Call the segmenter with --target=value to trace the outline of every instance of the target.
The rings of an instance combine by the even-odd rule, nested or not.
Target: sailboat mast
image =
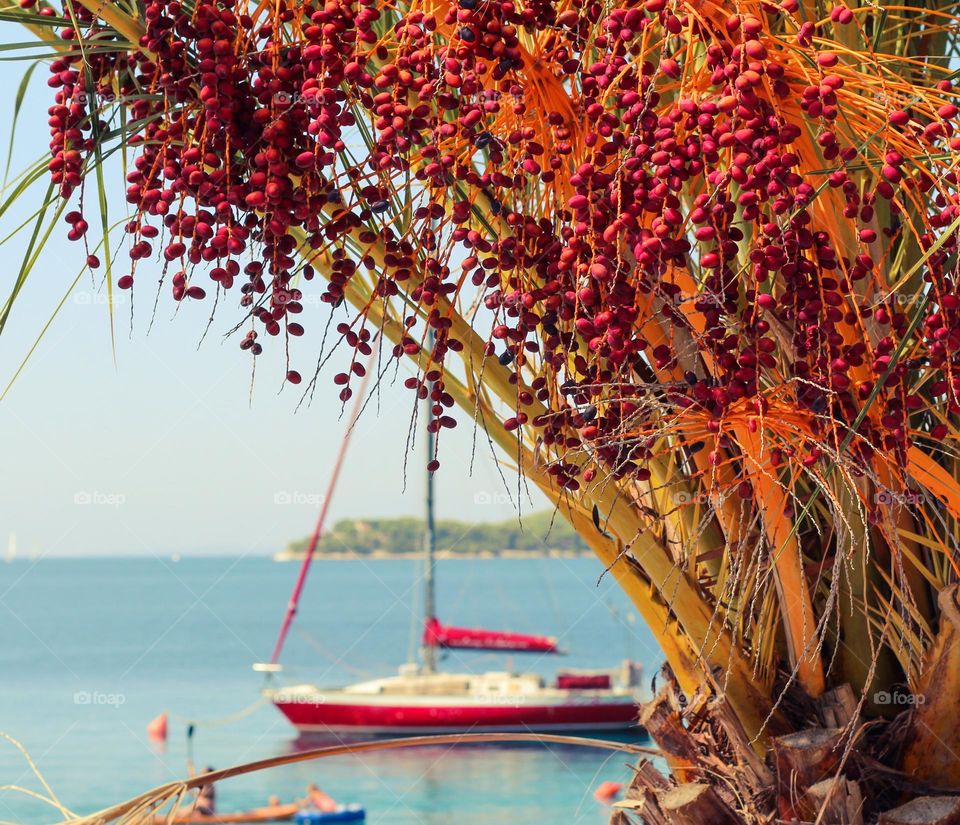
[[[433,460],[435,449],[435,435],[430,425],[433,421],[432,400],[428,397],[426,401],[427,408],[426,421],[426,454],[425,459],[426,477],[425,506],[426,530],[424,540],[424,621],[430,621],[436,617],[435,591],[435,549],[436,541],[434,515],[434,475],[427,466]],[[436,649],[431,643],[422,646],[422,659],[424,672],[433,673],[436,669]],[[433,334],[431,329],[428,340],[432,348]]]

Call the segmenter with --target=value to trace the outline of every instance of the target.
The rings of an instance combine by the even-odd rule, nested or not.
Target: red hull
[[[533,706],[522,704],[518,706],[435,706],[322,703],[275,703],[294,726],[303,731],[352,730],[357,732],[390,734],[476,731],[494,731],[627,730],[637,725],[637,705],[632,702]]]

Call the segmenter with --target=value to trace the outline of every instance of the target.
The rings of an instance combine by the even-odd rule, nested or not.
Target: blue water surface
[[[250,666],[269,657],[297,567],[259,558],[156,558],[18,560],[0,567],[0,730],[21,741],[65,806],[84,815],[186,774],[187,719],[199,719],[192,745],[197,764],[220,767],[286,753],[303,746],[285,719],[269,704],[254,706],[265,678]],[[627,756],[589,749],[550,746],[431,747],[326,759],[230,779],[218,787],[218,806],[226,812],[264,804],[271,793],[290,800],[312,780],[340,800],[364,803],[373,825],[604,823],[610,814],[591,797],[601,780],[628,780]],[[654,640],[634,618],[626,599],[592,558],[568,559],[481,559],[440,561],[438,602],[441,618],[452,623],[559,635],[567,657],[501,657],[467,653],[447,657],[443,667],[474,670],[513,668],[552,674],[557,667],[608,667],[628,656],[643,662],[651,676],[662,660]],[[284,654],[285,678],[333,685],[394,672],[413,650],[419,593],[418,566],[413,560],[328,560],[315,564]],[[58,811],[10,790],[0,794],[0,820],[22,823],[56,822]],[[0,740],[0,783],[43,790],[14,746]],[[169,740],[163,747],[149,741],[144,726],[162,710],[171,712]],[[208,723],[246,710],[250,712],[220,724]]]

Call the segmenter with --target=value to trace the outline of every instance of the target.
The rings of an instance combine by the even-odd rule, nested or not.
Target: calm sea
[[[265,678],[250,666],[268,657],[296,570],[295,565],[245,558],[160,559],[17,560],[0,568],[0,729],[23,743],[62,802],[78,814],[89,813],[185,774],[187,719],[198,720],[192,745],[198,765],[221,767],[291,751],[298,746],[291,726],[266,703],[231,721],[210,724],[251,707]],[[531,746],[473,746],[420,749],[328,759],[227,780],[218,787],[218,804],[224,812],[260,805],[273,793],[289,800],[313,780],[340,800],[364,803],[373,825],[604,823],[609,815],[591,796],[602,780],[624,781],[629,775],[626,756],[583,749]],[[515,657],[513,667],[550,674],[558,666],[611,667],[627,656],[642,661],[652,676],[661,656],[648,632],[633,620],[627,603],[610,576],[597,585],[600,568],[593,559],[447,560],[439,565],[439,613],[447,622],[559,635],[570,654],[562,659]],[[333,684],[393,673],[409,656],[418,589],[416,563],[404,560],[336,561],[316,563],[283,657],[286,679]],[[57,822],[57,811],[12,791],[0,791],[0,820],[27,823]],[[0,740],[0,784],[41,788],[16,748]],[[171,713],[169,741],[162,747],[148,741],[144,725],[162,710]],[[451,668],[504,669],[504,658],[468,653],[446,663]]]

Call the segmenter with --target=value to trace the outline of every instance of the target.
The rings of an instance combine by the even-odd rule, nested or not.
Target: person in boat
[[[195,809],[196,812],[207,816],[213,816],[215,812],[215,788],[214,783],[209,783],[200,787],[197,798]],[[214,769],[212,766],[207,766],[203,773],[212,773]]]
[[[307,794],[303,802],[304,807],[313,808],[322,812],[333,812],[337,810],[337,804],[335,800],[319,788],[315,783],[312,782],[307,785]]]
[[[214,783],[208,783],[199,788],[196,799],[193,806],[192,813],[199,814],[205,816],[213,816],[215,813],[215,796]],[[197,775],[192,763],[188,765],[188,774],[192,777]],[[212,773],[215,769],[211,766],[207,766],[202,773],[207,774]]]

